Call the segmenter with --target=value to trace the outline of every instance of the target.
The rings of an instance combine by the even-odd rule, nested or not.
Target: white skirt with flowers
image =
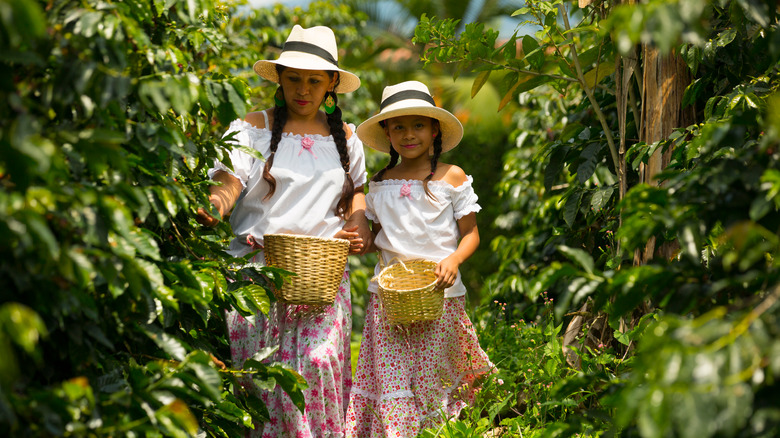
[[[391,327],[383,315],[378,294],[372,293],[369,302],[354,382],[346,419],[346,437],[415,437],[421,429],[457,416],[464,407],[473,402],[478,378],[492,371],[494,367],[478,343],[476,333],[465,311],[465,297],[446,298],[442,317],[434,321],[416,323],[400,327]]]
[[[279,302],[273,303],[268,318],[258,314],[253,323],[234,311],[228,314],[227,323],[229,332],[233,365],[238,368],[262,348],[276,345],[280,347],[269,361],[285,363],[306,379],[309,388],[303,390],[305,410],[302,414],[288,396],[278,385],[273,391],[263,391],[248,377],[239,380],[244,389],[260,397],[266,405],[270,416],[270,421],[246,432],[249,437],[343,437],[345,412],[348,404],[352,380],[350,347],[351,313],[350,280],[345,271],[333,305],[317,309],[301,306],[287,305]]]

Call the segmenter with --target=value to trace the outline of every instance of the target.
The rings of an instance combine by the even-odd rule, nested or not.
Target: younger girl
[[[459,167],[439,162],[440,154],[454,148],[462,138],[463,129],[459,121],[446,110],[436,107],[427,87],[420,82],[411,81],[384,88],[379,114],[359,125],[357,133],[362,142],[372,148],[390,154],[390,163],[373,177],[366,200],[366,216],[373,221],[374,245],[382,252],[375,273],[394,259],[405,260],[421,258],[436,261],[437,287],[445,291],[444,313],[438,320],[413,323],[402,328],[390,327],[382,311],[375,281],[369,286],[370,296],[360,351],[347,414],[347,436],[366,437],[414,437],[423,428],[455,417],[474,398],[476,379],[491,370],[492,365],[478,343],[474,329],[464,309],[466,291],[459,274],[458,267],[475,252],[479,242],[475,213],[480,210],[470,177]]]

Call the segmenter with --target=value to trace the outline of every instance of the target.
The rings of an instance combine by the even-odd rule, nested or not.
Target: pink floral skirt
[[[265,347],[280,346],[275,354],[269,358],[270,362],[283,362],[306,379],[308,386],[303,392],[306,410],[302,414],[288,396],[278,385],[273,391],[262,390],[248,377],[240,379],[242,386],[262,399],[266,405],[271,421],[246,432],[249,437],[344,437],[344,420],[352,382],[350,347],[351,315],[350,280],[345,271],[334,304],[323,308],[289,305],[278,302],[272,304],[268,317],[259,314],[253,318],[245,318],[233,310],[228,314],[227,323],[231,344],[231,353],[234,366],[239,369],[246,360]]]
[[[399,327],[390,327],[383,314],[378,294],[372,292],[369,302],[355,377],[346,420],[346,436],[351,437],[415,437],[422,428],[430,427],[457,416],[464,407],[473,402],[477,387],[476,380],[495,368],[479,345],[475,331],[465,311],[465,297],[446,298],[442,317],[435,321],[416,323]]]

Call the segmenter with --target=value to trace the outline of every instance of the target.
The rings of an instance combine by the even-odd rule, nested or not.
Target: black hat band
[[[288,51],[294,51],[312,54],[321,58],[337,67],[338,67],[338,63],[328,51],[316,45],[309,43],[298,41],[287,41],[284,45],[282,49],[283,52]]]
[[[380,111],[384,109],[387,106],[400,101],[405,100],[415,99],[419,100],[423,100],[430,103],[431,105],[435,106],[435,102],[433,98],[428,94],[424,92],[415,90],[405,90],[394,94],[389,97],[381,102],[380,107]]]

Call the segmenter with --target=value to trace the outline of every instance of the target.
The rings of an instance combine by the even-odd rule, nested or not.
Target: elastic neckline
[[[283,132],[282,135],[283,138],[291,138],[296,140],[300,140],[306,137],[312,138],[316,141],[326,141],[333,140],[332,134],[325,136],[318,134],[305,134],[307,135],[296,134],[289,132]],[[271,134],[271,130],[267,128],[259,128],[248,122],[244,120],[238,120],[241,124],[243,129],[255,131],[261,133],[266,133]]]
[[[423,180],[413,179],[384,179],[381,181],[370,181],[370,185],[383,186],[392,186],[400,184],[409,184],[422,187],[423,183]],[[433,186],[448,187],[454,190],[462,190],[472,184],[473,178],[469,175],[466,182],[457,187],[454,186],[448,182],[443,180],[435,180],[429,181],[429,187]]]

